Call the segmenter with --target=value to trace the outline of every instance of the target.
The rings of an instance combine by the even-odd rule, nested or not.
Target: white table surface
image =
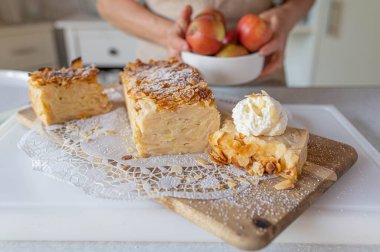
[[[380,119],[374,115],[380,114],[380,103],[378,99],[380,96],[380,89],[357,89],[353,88],[347,89],[296,89],[274,88],[265,88],[269,93],[284,103],[297,103],[334,104],[359,130],[379,151],[380,147]],[[223,243],[130,243],[108,242],[10,242],[0,242],[0,251],[22,251],[26,249],[29,251],[69,251],[73,250],[88,251],[236,251],[228,245]],[[319,245],[291,244],[275,243],[265,249],[265,251],[324,251],[328,250],[337,251],[379,251],[380,247],[376,246],[369,246]],[[253,88],[215,88],[216,94],[223,93],[240,97],[253,91]]]

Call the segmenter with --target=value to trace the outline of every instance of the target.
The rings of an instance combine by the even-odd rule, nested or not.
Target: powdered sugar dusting
[[[128,64],[124,71],[122,78],[123,83],[128,86],[128,95],[135,99],[139,99],[144,97],[148,97],[156,101],[159,106],[166,108],[175,108],[182,104],[192,104],[198,102],[213,102],[213,96],[211,90],[207,87],[207,83],[203,79],[198,71],[194,68],[186,64],[173,60],[169,61],[151,61],[148,63],[144,63],[140,61]]]
[[[296,188],[291,190],[276,191],[273,186],[281,180],[279,178],[270,180],[261,181],[256,185],[251,185],[246,189],[239,193],[222,199],[212,200],[186,200],[186,204],[190,204],[194,208],[206,215],[210,216],[218,222],[236,231],[237,230],[248,232],[254,232],[258,233],[267,231],[266,228],[277,223],[285,218],[286,216],[295,211],[303,204],[310,204],[308,197],[325,181],[306,171],[301,176]]]

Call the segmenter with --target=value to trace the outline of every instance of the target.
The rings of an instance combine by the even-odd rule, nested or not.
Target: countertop
[[[276,88],[264,88],[268,93],[284,104],[332,104],[359,130],[378,151],[380,151],[380,109],[380,88]],[[0,251],[74,251],[166,251],[239,251],[226,244],[222,243],[144,243],[97,242],[17,242],[9,241],[7,242],[0,242]],[[301,244],[281,244],[275,242],[261,251],[380,251],[380,246],[349,246]],[[240,97],[258,91],[262,88],[256,87],[213,87],[216,96],[222,94]]]

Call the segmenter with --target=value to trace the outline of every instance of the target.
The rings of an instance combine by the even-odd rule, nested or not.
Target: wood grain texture
[[[259,185],[250,187],[247,191],[227,199],[215,200],[196,200],[172,198],[162,198],[157,201],[196,224],[211,232],[227,242],[241,249],[250,250],[259,249],[267,245],[290,224],[337,180],[322,178],[310,171],[322,167],[336,173],[338,179],[354,164],[357,159],[356,151],[350,146],[317,136],[311,135],[308,147],[308,160],[306,164],[307,168],[300,177],[295,189],[282,191],[274,190],[274,185],[279,182],[280,178],[262,181]]]
[[[351,146],[311,134],[308,146],[308,155],[306,164],[295,189],[278,191],[273,186],[282,180],[278,178],[262,181],[257,185],[252,185],[245,191],[225,199],[213,200],[200,200],[175,198],[171,197],[156,199],[157,202],[168,208],[227,242],[241,249],[248,250],[256,250],[266,246],[289,225],[321,195],[339,179],[357,160],[357,153]],[[18,112],[17,117],[20,123],[27,127],[31,127],[36,118],[32,109],[28,108]]]

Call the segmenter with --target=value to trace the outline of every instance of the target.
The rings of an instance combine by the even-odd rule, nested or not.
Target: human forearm
[[[108,21],[114,26],[123,31],[131,34],[143,39],[165,46],[167,42],[167,32],[173,25],[173,21],[171,21],[154,14],[142,6],[135,0],[98,0],[96,5],[101,16]]]
[[[283,16],[286,16],[286,27],[289,31],[306,15],[312,6],[314,4],[315,0],[287,0],[279,7],[278,11],[282,12]]]
[[[314,2],[314,0],[287,0],[281,5],[275,8],[269,10],[259,15],[268,22],[273,32],[272,39],[259,50],[260,54],[266,58],[265,65],[263,70],[262,75],[263,76],[270,74],[282,68],[284,63],[284,54],[288,35],[294,26],[298,23],[300,19],[305,16],[310,9]]]

